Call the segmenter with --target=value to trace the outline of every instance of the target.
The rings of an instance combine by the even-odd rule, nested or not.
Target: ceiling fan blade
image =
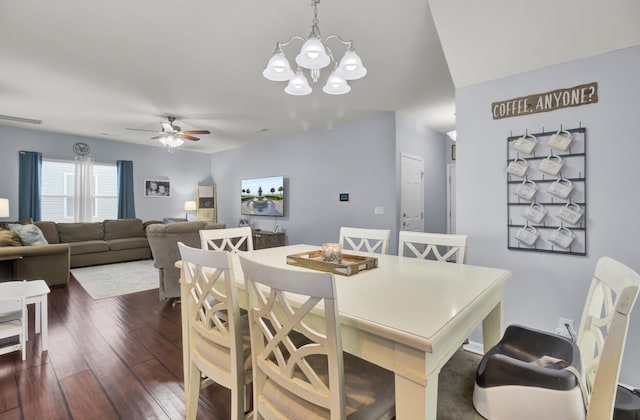
[[[211,134],[209,130],[187,130],[189,131],[184,131],[181,133],[190,135],[191,134]]]
[[[126,130],[138,131],[151,132],[157,132],[157,130],[150,130],[142,129],[130,128],[126,128]]]
[[[158,139],[167,137],[167,136],[163,134],[163,135],[156,136],[151,138],[152,139]]]
[[[183,139],[185,139],[193,141],[199,141],[200,139],[196,137],[190,136],[183,133],[176,136]]]

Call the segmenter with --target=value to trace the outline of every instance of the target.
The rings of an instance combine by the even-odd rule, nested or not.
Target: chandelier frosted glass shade
[[[321,69],[329,65],[331,60],[326,51],[325,47],[319,38],[311,37],[306,40],[301,49],[299,54],[296,57],[296,63],[300,66],[307,69]]]
[[[298,96],[302,96],[310,94],[312,90],[302,70],[298,70],[295,74],[289,81],[288,85],[285,89],[285,92],[291,95]]]
[[[178,137],[176,137],[172,135],[166,135],[168,136],[161,137],[158,139],[160,143],[170,148],[178,147],[182,145],[184,142],[184,140]]]
[[[367,73],[366,67],[365,69],[360,58],[356,52],[352,50],[348,50],[342,58],[338,67],[335,72],[338,76],[346,80],[356,80],[364,77]]]
[[[325,93],[333,95],[339,95],[348,93],[351,89],[349,85],[347,84],[346,80],[341,77],[337,76],[334,70],[328,78],[323,90]]]
[[[282,51],[279,51],[274,54],[269,61],[266,68],[263,72],[263,76],[267,79],[273,81],[288,81],[294,76],[294,72],[290,68],[289,62]]]

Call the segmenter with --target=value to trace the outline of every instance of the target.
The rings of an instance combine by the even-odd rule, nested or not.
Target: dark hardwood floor
[[[67,287],[52,289],[49,298],[49,352],[41,352],[40,334],[34,334],[34,305],[29,306],[29,337],[26,361],[22,362],[19,351],[0,356],[0,420],[15,419],[184,419],[185,415],[182,364],[180,306],[158,300],[158,289],[94,301],[72,276]],[[198,419],[226,419],[230,417],[228,401],[231,397],[227,389],[214,384],[201,392]]]

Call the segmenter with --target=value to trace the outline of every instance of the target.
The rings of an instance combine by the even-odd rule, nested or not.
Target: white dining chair
[[[202,249],[209,249],[219,251],[228,251],[236,253],[244,250],[249,251],[253,251],[253,241],[251,228],[247,226],[248,227],[243,227],[220,229],[216,229],[200,230],[201,246]]]
[[[564,419],[589,420],[612,419],[620,370],[631,313],[638,296],[640,285],[640,275],[625,265],[608,257],[598,259],[584,308],[576,342],[562,336],[517,325],[508,326],[501,341],[484,355],[478,367],[473,395],[473,406],[486,419]]]
[[[25,301],[24,297],[4,298],[0,297],[0,344],[0,354],[6,354],[11,352],[20,350],[22,361],[26,360],[26,341],[27,333],[26,326],[27,314]],[[12,340],[4,340],[16,337],[18,341]]]
[[[343,249],[349,249],[359,251],[363,251],[372,253],[387,254],[390,234],[390,230],[380,229],[368,229],[348,227],[340,227],[339,244],[342,245]]]
[[[196,419],[199,394],[200,389],[213,381],[231,390],[231,419],[244,419],[245,408],[250,406],[246,401],[246,386],[251,383],[251,351],[247,320],[240,316],[236,284],[233,271],[231,253],[224,251],[212,251],[189,247],[178,241],[178,246],[182,260],[182,296],[183,314],[188,318],[183,323],[183,328],[187,328],[184,352],[185,356],[185,383],[186,419]]]
[[[410,256],[424,259],[433,258],[439,261],[454,262],[462,264],[466,263],[468,236],[456,234],[444,234],[420,232],[408,231],[400,231],[399,235],[398,256],[405,256],[410,251]]]
[[[348,418],[371,419],[389,419],[395,415],[394,375],[389,371],[343,352],[334,275],[329,273],[305,271],[273,267],[254,262],[240,254],[240,259],[249,298],[249,312],[254,378],[254,418],[323,419],[344,419]],[[302,342],[290,338],[293,333],[302,334],[306,339]]]

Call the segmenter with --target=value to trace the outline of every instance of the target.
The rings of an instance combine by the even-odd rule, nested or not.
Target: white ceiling
[[[212,152],[312,129],[332,126],[343,121],[391,110],[406,112],[418,121],[443,133],[455,126],[454,82],[459,87],[640,43],[639,25],[640,3],[636,0],[609,0],[604,7],[600,0],[477,1],[463,0],[357,0],[323,0],[319,6],[320,28],[324,36],[334,33],[353,42],[369,72],[364,79],[351,82],[352,90],[348,95],[330,96],[321,92],[321,85],[315,85],[312,95],[294,98],[282,92],[285,85],[264,79],[261,73],[277,42],[308,34],[313,16],[309,0],[113,0],[98,2],[75,0],[0,0],[0,114],[42,120],[41,125],[4,121],[0,124],[157,146],[152,133],[125,130],[129,128],[156,130],[167,115],[174,115],[183,130],[209,129],[212,135],[202,135],[199,142],[188,142],[182,147],[195,151]],[[285,50],[291,62],[300,45],[295,44]],[[339,44],[328,44],[339,58],[343,50]]]

